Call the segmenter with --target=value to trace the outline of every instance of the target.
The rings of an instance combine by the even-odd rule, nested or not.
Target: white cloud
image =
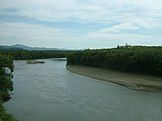
[[[46,27],[38,25],[25,24],[19,23],[1,23],[0,26],[0,36],[1,44],[5,44],[10,45],[18,43],[24,44],[32,46],[42,46],[53,47],[64,48],[68,48],[72,47],[72,44],[76,44],[78,46],[77,44],[79,43],[80,44],[78,40],[70,31],[68,32],[62,29]],[[6,39],[3,39],[4,38]]]
[[[140,29],[140,27],[131,23],[121,23],[123,24],[116,25],[112,27],[100,30],[100,32],[106,32],[104,33],[111,32],[121,32],[126,30],[129,31],[136,30]]]
[[[20,43],[20,44],[24,44],[30,46],[43,46],[47,47],[68,48],[93,48],[110,47],[115,46],[119,44],[123,44],[127,43],[138,44],[143,43],[147,44],[149,43],[153,45],[156,44],[162,44],[162,42],[158,40],[160,39],[158,38],[162,38],[162,36],[158,35],[159,36],[146,35],[126,33],[119,34],[114,33],[115,30],[116,32],[118,27],[119,27],[121,31],[123,29],[135,29],[137,28],[130,24],[123,24],[110,28],[109,32],[101,30],[95,31],[97,32],[93,32],[82,34],[76,34],[78,35],[72,34],[74,33],[70,31],[66,31],[62,29],[46,27],[38,25],[27,24],[17,23],[1,23],[0,26],[0,40],[1,44],[5,44],[10,45]],[[121,30],[121,26],[124,26]],[[131,27],[128,26],[133,26]]]
[[[13,9],[17,9],[18,11],[19,12],[15,13],[17,15],[24,16],[37,19],[49,21],[65,21],[69,20],[69,22],[72,18],[82,22],[104,22],[108,23],[113,21],[114,20],[120,22],[125,18],[122,17],[127,17],[124,19],[131,19],[133,15],[137,17],[136,18],[140,19],[140,17],[144,15],[148,18],[156,16],[158,16],[162,17],[161,9],[162,10],[161,4],[162,4],[161,0],[112,0],[98,0],[100,1],[93,0],[95,1],[85,0],[86,1],[82,2],[79,0],[24,0],[11,0],[13,1],[7,0],[1,0],[0,8]],[[127,16],[128,14],[132,16]],[[148,14],[151,13],[151,15]],[[146,21],[147,23],[147,18]]]
[[[74,34],[76,30],[70,31],[70,27],[66,32],[64,29],[52,28],[39,25],[24,24],[16,23],[4,23],[0,24],[0,39],[1,43],[5,43],[9,44],[14,43],[22,43],[31,45],[34,43],[35,46],[39,45],[40,46],[67,47],[78,47],[101,46],[111,43],[115,44],[121,41],[125,44],[124,40],[134,42],[141,43],[145,42],[158,43],[152,40],[158,40],[159,44],[162,44],[162,34],[160,34],[162,31],[162,0],[84,0],[86,1],[78,0],[0,0],[0,15],[7,16],[21,16],[29,18],[33,18],[39,20],[54,22],[71,22],[78,23],[80,22],[88,24],[90,23],[95,25],[95,23],[103,24],[106,26],[96,31],[90,30],[92,32],[86,33],[84,32],[81,34],[76,35]],[[13,12],[11,11],[16,10]]]

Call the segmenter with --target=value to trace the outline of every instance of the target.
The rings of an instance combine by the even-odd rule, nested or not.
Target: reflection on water
[[[15,61],[14,82],[14,93],[13,97],[10,101],[5,104],[7,111],[14,115],[21,121],[162,121],[162,94],[159,92],[150,92],[131,90],[124,87],[118,85],[97,80],[75,74],[65,69],[66,61],[59,61],[52,59],[46,59],[44,64],[29,65],[24,61]]]

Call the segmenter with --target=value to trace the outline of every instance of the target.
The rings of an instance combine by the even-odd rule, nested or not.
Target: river
[[[44,64],[26,64],[26,61],[15,61],[15,69],[13,75],[14,89],[12,99],[8,102],[4,104],[8,112],[12,114],[20,121],[162,121],[162,92],[152,92],[133,90],[127,88],[119,85],[90,78],[75,74],[67,70],[66,69],[66,61],[58,61],[55,59],[43,59]]]

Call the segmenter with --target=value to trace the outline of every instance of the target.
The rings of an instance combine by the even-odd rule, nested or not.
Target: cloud
[[[18,18],[21,17],[27,21],[15,19],[17,20],[10,20],[10,23],[5,22],[0,20],[0,42],[6,44],[16,43],[20,43],[30,45],[34,44],[36,46],[46,46],[74,48],[95,47],[100,47],[105,46],[114,45],[118,43],[125,43],[128,41],[134,43],[143,43],[147,44],[149,40],[149,42],[153,44],[162,44],[162,6],[161,8],[162,0],[97,0],[84,0],[86,1],[78,0],[11,0],[0,0],[0,17],[8,17],[8,19],[12,18],[13,16]],[[56,26],[58,27],[48,25],[47,27],[41,22],[46,22],[46,25],[48,24],[48,22],[54,24],[58,22],[64,24],[70,23],[74,26],[66,26],[66,29],[62,27]],[[28,23],[27,20],[34,21],[35,19],[35,23]],[[78,25],[82,26],[78,33]],[[94,26],[89,28],[88,26]]]
[[[93,32],[81,34],[75,34],[71,31],[66,31],[63,29],[47,27],[39,25],[28,24],[20,23],[0,23],[0,36],[1,44],[5,44],[10,45],[20,43],[20,44],[24,44],[30,46],[39,46],[63,48],[74,48],[72,49],[79,48],[97,48],[110,47],[115,46],[119,44],[123,44],[127,43],[132,44],[138,44],[142,43],[155,45],[158,44],[162,44],[162,42],[157,39],[162,37],[162,36],[158,35],[158,36],[147,35],[127,33],[125,33],[117,34],[113,32],[119,30],[116,28],[120,27],[120,31],[123,30],[131,29],[136,30],[136,29],[137,28],[130,24],[126,24],[118,25],[106,30],[100,30]],[[123,26],[122,29],[121,28],[120,26]]]
[[[134,30],[138,30],[141,28],[137,25],[135,25],[131,23],[121,23],[123,24],[116,25],[112,27],[100,30],[100,32],[108,33],[109,32],[118,32],[127,31],[125,30],[130,31]]]
[[[120,21],[125,17],[130,19],[133,15],[134,16],[138,15],[139,17],[144,15],[151,17],[155,15],[157,16],[161,16],[162,15],[160,11],[162,9],[160,5],[161,1],[159,0],[143,0],[139,1],[129,0],[116,0],[112,1],[108,0],[102,0],[98,1],[84,0],[86,1],[82,2],[79,0],[28,0],[24,1],[20,0],[11,0],[13,1],[7,0],[1,0],[0,8],[3,9],[14,9],[18,11],[14,13],[16,15],[28,17],[48,21],[71,21],[76,20],[82,22],[102,22],[107,23],[113,20],[121,22]],[[148,15],[148,13],[150,13],[153,15]],[[12,14],[9,11],[8,14]]]
[[[46,27],[38,25],[27,24],[17,23],[1,23],[0,26],[0,32],[1,44],[6,43],[9,45],[15,44],[18,43],[24,44],[32,46],[40,46],[57,47],[61,47],[68,48],[72,47],[72,44],[77,44],[78,42],[74,35],[70,33],[73,33],[69,31],[70,32],[65,31],[62,29]]]

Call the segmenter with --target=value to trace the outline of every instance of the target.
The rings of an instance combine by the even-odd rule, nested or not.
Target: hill
[[[8,46],[0,45],[0,50],[23,50],[23,49],[18,47]]]

